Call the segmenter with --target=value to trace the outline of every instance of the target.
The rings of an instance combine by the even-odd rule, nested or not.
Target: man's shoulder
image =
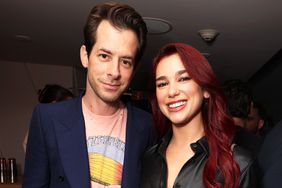
[[[76,108],[79,108],[79,98],[76,98],[72,99],[60,102],[55,103],[39,104],[35,107],[35,111],[40,113],[43,114],[55,116],[61,116],[69,114],[74,113],[78,110],[80,110]]]

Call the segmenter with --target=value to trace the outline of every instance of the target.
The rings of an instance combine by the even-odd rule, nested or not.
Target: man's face
[[[114,27],[107,21],[102,21],[99,25],[97,29],[96,38],[96,42],[93,47],[91,52],[89,58],[84,57],[86,51],[84,45],[81,49],[81,57],[82,63],[84,67],[88,68],[87,79],[86,93],[90,93],[96,100],[100,100],[106,103],[109,103],[117,101],[123,92],[128,86],[130,82],[132,76],[138,44],[138,40],[136,34],[132,30],[118,29]]]
[[[259,115],[258,113],[258,109],[253,107],[253,102],[251,105],[250,111],[248,115],[248,117],[246,121],[245,128],[249,131],[255,133],[253,134],[257,134],[259,130],[260,129],[261,129],[263,125],[263,121]]]

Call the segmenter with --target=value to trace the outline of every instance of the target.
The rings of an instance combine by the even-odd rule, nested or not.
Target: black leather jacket
[[[165,156],[165,152],[171,138],[171,132],[163,138],[160,143],[154,146],[147,151],[143,159],[141,177],[140,188],[166,188],[167,172],[167,168]],[[175,180],[173,188],[205,188],[203,181],[203,170],[208,157],[208,145],[206,137],[203,137],[195,143],[191,144],[191,148],[196,154],[184,164],[178,175]],[[240,167],[241,175],[239,187],[242,188],[257,188],[257,171],[255,168],[256,166],[253,158],[250,153],[245,150],[239,146],[235,145],[233,149],[233,155],[236,161]],[[218,173],[216,177],[218,181],[223,182],[223,177]]]

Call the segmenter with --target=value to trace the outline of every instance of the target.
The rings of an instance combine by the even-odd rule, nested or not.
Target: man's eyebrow
[[[101,48],[97,51],[102,51],[109,54],[113,54],[112,53],[110,50],[103,48]]]
[[[102,51],[108,54],[113,54],[110,50],[103,48],[101,48],[97,51]],[[122,56],[121,58],[130,60],[134,60],[134,57],[130,56]]]
[[[134,60],[134,57],[128,56],[124,56],[121,58],[125,59]]]

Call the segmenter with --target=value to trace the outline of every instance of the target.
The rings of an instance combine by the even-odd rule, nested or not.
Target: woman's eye
[[[156,84],[158,88],[161,88],[167,85],[167,83],[163,82],[165,83],[160,83]]]
[[[186,81],[192,79],[190,77],[186,76],[187,77],[182,77],[178,80],[180,81],[183,82],[181,81]]]

